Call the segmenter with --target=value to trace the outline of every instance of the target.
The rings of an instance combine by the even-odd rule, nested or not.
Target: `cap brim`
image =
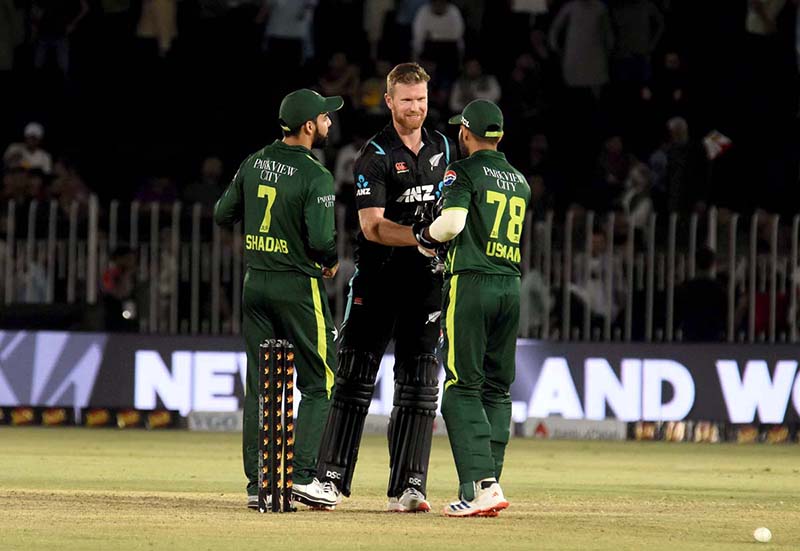
[[[324,98],[324,102],[325,112],[332,112],[340,110],[344,106],[344,101],[343,97],[339,96],[333,96]]]
[[[462,114],[459,114],[452,117],[448,120],[448,124],[453,125],[461,125],[463,120],[463,118]]]

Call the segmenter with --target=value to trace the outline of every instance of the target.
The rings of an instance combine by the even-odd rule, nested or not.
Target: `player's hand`
[[[339,265],[337,262],[334,266],[329,268],[325,267],[322,270],[322,274],[324,279],[331,279],[335,276],[338,271],[339,267]]]
[[[413,224],[412,229],[412,233],[419,246],[426,249],[433,250],[439,245],[442,244],[430,237],[429,228],[430,223],[422,221],[418,221]]]
[[[432,258],[436,256],[436,251],[431,249],[426,248],[420,245],[418,245],[417,250],[423,255],[429,258]]]

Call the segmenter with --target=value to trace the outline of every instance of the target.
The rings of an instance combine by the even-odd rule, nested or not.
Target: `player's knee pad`
[[[437,376],[439,367],[436,356],[432,354],[423,354],[396,365],[394,404],[389,428],[390,474],[388,493],[390,497],[397,496],[407,488],[413,487],[425,494],[426,488],[427,469],[431,446],[433,424],[436,413],[438,390]]]
[[[423,354],[412,358],[408,361],[399,362],[395,369],[395,384],[393,404],[397,407],[435,411],[437,405],[438,391],[438,376],[439,364],[437,358],[434,354]]]
[[[350,496],[350,487],[365,419],[372,397],[379,365],[379,361],[372,353],[343,348],[339,352],[335,387],[328,419],[321,441],[318,466],[318,479],[325,481],[333,481],[345,495]]]
[[[337,363],[337,371],[333,396],[334,400],[346,401],[360,407],[369,407],[372,397],[379,365],[378,357],[369,352],[359,351],[349,348],[344,348],[339,351]]]

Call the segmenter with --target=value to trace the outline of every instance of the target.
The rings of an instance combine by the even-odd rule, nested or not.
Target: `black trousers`
[[[342,338],[340,360],[346,364],[337,376],[331,416],[323,440],[319,470],[322,481],[330,478],[332,472],[338,473],[342,491],[348,496],[356,461],[363,422],[377,373],[377,365],[368,366],[360,363],[352,366],[348,362],[369,357],[378,362],[382,358],[390,338],[395,340],[394,380],[395,384],[394,404],[387,434],[390,454],[390,472],[387,496],[396,498],[409,486],[425,493],[437,390],[436,373],[438,365],[435,354],[440,333],[441,301],[441,278],[431,273],[429,266],[422,259],[409,255],[406,262],[387,263],[379,270],[356,272],[353,278]],[[359,398],[354,388],[366,393],[365,400],[359,404],[360,412],[348,412]],[[345,444],[339,436],[351,434],[354,438]]]
[[[352,280],[340,346],[373,353],[378,358],[382,357],[390,340],[394,338],[396,365],[403,365],[419,354],[435,354],[440,333],[439,319],[441,314],[441,277],[433,274],[423,264],[415,265],[411,269],[390,262],[378,270],[363,271],[357,270]]]

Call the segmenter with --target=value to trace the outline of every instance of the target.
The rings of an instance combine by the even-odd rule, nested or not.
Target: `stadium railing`
[[[723,340],[730,342],[798,342],[797,311],[798,240],[800,214],[788,220],[758,212],[746,220],[734,213],[712,207],[705,213],[651,215],[637,228],[624,214],[571,210],[562,219],[550,211],[536,220],[528,212],[521,247],[523,274],[523,315],[519,336],[560,341],[625,341],[670,342],[684,340],[676,316],[676,292],[680,285],[698,274],[694,255],[703,244],[716,250],[716,264],[711,273],[723,283],[727,299]],[[231,231],[215,226],[208,210],[199,204],[122,203],[114,200],[102,209],[95,195],[85,204],[59,205],[56,201],[19,204],[11,200],[0,208],[0,290],[6,318],[14,317],[14,305],[29,304],[96,307],[100,301],[102,277],[113,251],[123,243],[133,249],[138,257],[135,277],[138,330],[144,333],[185,334],[239,334],[241,330],[242,238],[239,225]],[[326,282],[335,320],[341,324],[346,308],[349,278],[352,273],[352,234],[346,231],[344,206],[337,205],[337,236],[342,269],[333,282]]]

